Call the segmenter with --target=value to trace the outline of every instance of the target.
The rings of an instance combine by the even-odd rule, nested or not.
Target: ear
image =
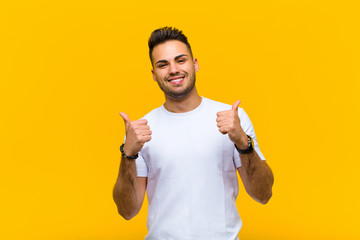
[[[195,72],[198,72],[199,70],[199,65],[197,59],[198,58],[194,58],[193,62],[194,64]]]
[[[151,69],[153,80],[157,82],[157,80],[154,70],[155,69]]]

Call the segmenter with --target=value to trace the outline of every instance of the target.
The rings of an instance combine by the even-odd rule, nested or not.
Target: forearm
[[[262,161],[254,149],[251,153],[241,154],[240,153],[241,167],[239,168],[239,172],[247,192],[253,199],[263,204],[267,203],[270,198],[271,198],[272,194],[272,188],[274,180],[272,172],[270,168],[263,159]]]
[[[117,180],[113,190],[113,197],[118,209],[119,214],[128,220],[135,216],[139,211],[141,207],[142,203],[138,185],[136,167],[135,160],[129,159],[122,157]]]

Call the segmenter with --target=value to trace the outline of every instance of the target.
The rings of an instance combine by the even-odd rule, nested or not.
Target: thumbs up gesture
[[[142,119],[134,121],[131,121],[129,117],[126,113],[120,112],[120,115],[123,119],[125,124],[126,138],[124,146],[124,153],[129,156],[133,156],[135,155],[141,150],[145,143],[151,140],[151,135],[152,133],[149,126],[146,124],[148,123],[146,119]]]
[[[230,110],[221,111],[217,113],[217,119],[216,119],[219,130],[222,134],[228,134],[229,137],[232,142],[234,142],[239,149],[246,149],[248,145],[248,139],[240,124],[240,120],[238,114],[238,107],[241,101],[237,100],[232,106],[232,109]]]

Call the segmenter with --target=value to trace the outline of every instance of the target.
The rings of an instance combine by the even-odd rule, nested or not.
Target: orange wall
[[[118,216],[112,197],[112,188],[116,178],[120,159],[119,147],[124,137],[124,126],[118,112],[123,111],[135,120],[163,103],[163,96],[150,74],[151,67],[148,57],[147,40],[152,30],[167,25],[182,28],[189,39],[200,66],[197,78],[198,90],[202,96],[230,104],[239,99],[252,120],[263,152],[275,175],[274,196],[267,205],[260,205],[249,198],[241,185],[238,201],[239,211],[244,223],[240,236],[241,240],[282,239],[359,239],[358,223],[359,209],[359,161],[358,153],[360,128],[359,71],[360,62],[359,9],[358,1],[287,1],[283,0],[231,1],[138,1],[134,3],[110,0],[104,1],[9,1],[0,4],[0,105],[1,109],[0,180],[1,194],[0,239],[13,239],[92,240],[141,239],[146,235],[146,205],[139,215],[129,222]]]

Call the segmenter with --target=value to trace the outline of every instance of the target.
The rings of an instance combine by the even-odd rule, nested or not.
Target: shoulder
[[[141,119],[145,119],[149,121],[150,123],[150,121],[154,121],[158,118],[161,113],[161,107],[157,107],[159,108],[156,108],[152,110],[148,113],[144,115]]]
[[[228,109],[230,107],[231,109],[231,105],[217,101],[207,98],[203,97],[203,98],[206,102],[208,106],[213,108]]]
[[[203,99],[207,102],[207,106],[211,109],[213,109],[217,111],[223,111],[232,109],[232,105],[230,104],[225,103],[213,100],[206,98]],[[238,110],[239,116],[243,116],[245,114],[246,116],[246,114],[242,107],[241,109],[239,106]]]

